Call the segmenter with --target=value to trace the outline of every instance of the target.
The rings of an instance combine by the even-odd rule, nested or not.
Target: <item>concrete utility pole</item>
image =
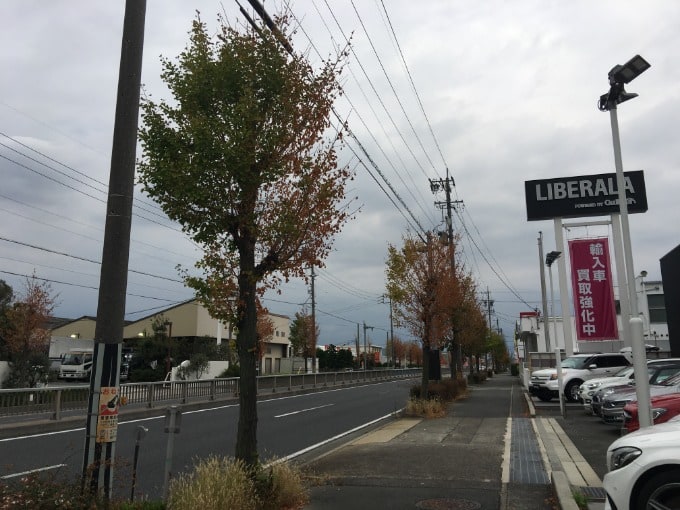
[[[312,353],[312,373],[316,373],[316,355],[317,337],[316,332],[315,309],[315,278],[314,267],[312,264],[311,269],[311,309],[312,331],[311,333],[313,346]]]
[[[82,475],[83,488],[95,491],[103,488],[105,498],[110,498],[113,486],[113,469],[118,415],[120,363],[122,348],[128,268],[139,107],[146,0],[126,0],[117,96],[106,219],[95,334],[94,355],[88,404]]]
[[[447,225],[447,240],[450,251],[452,276],[456,278],[455,248],[453,236],[453,232],[452,211],[455,204],[462,204],[461,200],[451,201],[451,193],[452,187],[456,185],[453,177],[450,177],[448,167],[446,170],[446,179],[440,179],[436,180],[430,179],[430,187],[432,192],[437,193],[442,187],[445,191],[446,197],[446,203],[435,202],[436,206],[441,208],[446,207],[447,215],[446,219]],[[462,360],[458,359],[461,354],[461,348],[455,350],[453,354],[455,357],[454,367],[462,364]],[[454,337],[452,346],[455,346],[456,339]]]

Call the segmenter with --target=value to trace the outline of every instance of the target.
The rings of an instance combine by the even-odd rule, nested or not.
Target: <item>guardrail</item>
[[[217,378],[208,380],[132,383],[120,384],[121,399],[128,405],[134,405],[152,408],[161,403],[173,402],[186,403],[190,401],[213,400],[220,398],[237,398],[239,393],[239,378]],[[51,419],[60,420],[64,411],[86,409],[89,396],[89,384],[78,386],[57,386],[38,388],[14,389],[0,389],[0,416],[43,413],[51,413]],[[261,395],[296,389],[310,389],[387,380],[411,378],[420,374],[422,369],[382,369],[378,370],[339,372],[326,372],[310,374],[294,374],[263,376],[257,376],[257,394]]]

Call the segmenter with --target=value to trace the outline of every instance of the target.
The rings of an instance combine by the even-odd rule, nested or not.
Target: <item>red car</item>
[[[666,422],[680,413],[680,393],[672,393],[651,398],[652,417],[654,425]],[[624,410],[624,425],[628,432],[632,432],[639,429],[639,422],[637,401],[632,401],[625,405]]]

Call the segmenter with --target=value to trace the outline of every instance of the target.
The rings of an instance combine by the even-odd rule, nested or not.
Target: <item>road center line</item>
[[[300,410],[287,413],[279,415],[275,415],[274,418],[279,418],[288,416],[298,414],[323,408],[335,405],[336,404],[327,404],[325,405],[319,406]]]
[[[56,465],[48,466],[18,473],[11,474],[2,476],[0,478],[4,480],[23,476],[39,472],[41,472],[68,466],[65,464],[58,464]]]

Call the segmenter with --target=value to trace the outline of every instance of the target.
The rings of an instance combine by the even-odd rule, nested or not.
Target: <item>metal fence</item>
[[[186,403],[239,397],[239,378],[217,378],[208,380],[130,383],[120,385],[121,401],[127,405],[152,408],[170,402]],[[86,409],[89,395],[89,385],[71,385],[38,388],[18,389],[0,389],[0,416],[43,413],[50,413],[52,419],[59,420],[65,411]],[[295,390],[312,389],[390,380],[411,378],[421,374],[421,369],[384,369],[364,371],[328,372],[309,374],[296,374],[261,376],[257,377],[257,394],[262,395]]]

